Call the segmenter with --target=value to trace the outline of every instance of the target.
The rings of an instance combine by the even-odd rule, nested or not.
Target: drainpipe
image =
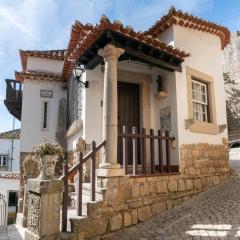
[[[12,171],[12,165],[13,157],[14,143],[14,134],[12,134],[11,143],[11,148],[10,163],[10,171]],[[15,116],[13,119],[13,128],[12,129],[14,133],[15,127]]]

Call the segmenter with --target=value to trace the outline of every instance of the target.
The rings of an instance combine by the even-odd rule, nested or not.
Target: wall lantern
[[[77,81],[78,82],[79,82],[81,87],[83,87],[88,88],[89,86],[89,82],[87,81],[83,82],[82,80],[81,82],[81,77],[82,75],[85,71],[84,67],[80,65],[81,66],[76,65],[73,70],[73,72],[74,76]]]
[[[166,87],[165,80],[161,78],[163,77],[159,75],[158,76],[156,81],[157,85],[157,93],[153,96],[156,96],[154,97],[159,99],[163,98],[166,98],[168,95],[168,93],[165,88]]]

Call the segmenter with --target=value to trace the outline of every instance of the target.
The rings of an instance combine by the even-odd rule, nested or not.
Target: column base
[[[123,176],[125,175],[124,171],[119,164],[100,164],[100,168],[96,170],[96,173],[97,177],[116,177]]]

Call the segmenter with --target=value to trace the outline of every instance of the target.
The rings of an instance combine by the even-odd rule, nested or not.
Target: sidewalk
[[[8,230],[4,232],[0,232],[0,240],[23,240],[24,238],[24,228],[23,228],[20,226],[16,224],[12,224],[14,225],[9,225],[7,229]]]

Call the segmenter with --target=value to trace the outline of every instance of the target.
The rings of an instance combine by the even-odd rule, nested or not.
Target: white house
[[[130,26],[124,27],[120,21],[111,22],[104,15],[96,26],[90,24],[84,25],[77,21],[73,25],[67,50],[35,51],[20,51],[22,66],[22,71],[16,73],[16,80],[24,84],[22,99],[21,120],[22,125],[20,150],[22,162],[27,153],[31,152],[34,146],[40,142],[42,137],[46,137],[53,141],[60,141],[64,139],[59,136],[65,136],[66,151],[71,164],[76,161],[74,153],[84,148],[85,143],[88,150],[92,141],[100,142],[105,139],[106,144],[98,166],[97,177],[103,177],[110,176],[135,175],[143,176],[147,174],[157,175],[176,173],[198,175],[201,183],[202,177],[219,176],[215,184],[229,174],[226,145],[227,141],[227,127],[224,83],[222,73],[223,50],[229,42],[230,33],[226,28],[191,15],[171,8],[168,14],[164,16],[145,32],[135,32]],[[209,171],[204,169],[212,166],[219,166]],[[81,76],[74,76],[74,72],[78,75],[76,71],[82,71]],[[123,146],[122,139],[126,142],[129,137],[128,145]],[[135,149],[132,141],[137,138]],[[128,154],[122,150],[128,148]],[[134,126],[136,132],[131,133]]]
[[[4,221],[7,223],[11,223],[15,222],[17,210],[17,204],[18,196],[20,181],[20,129],[16,129],[11,131],[0,133],[0,194],[5,195],[7,209],[6,214],[7,218]]]
[[[20,129],[16,129],[11,131],[0,133],[0,171],[6,171],[19,172],[20,170],[20,164],[19,166],[20,160]]]

